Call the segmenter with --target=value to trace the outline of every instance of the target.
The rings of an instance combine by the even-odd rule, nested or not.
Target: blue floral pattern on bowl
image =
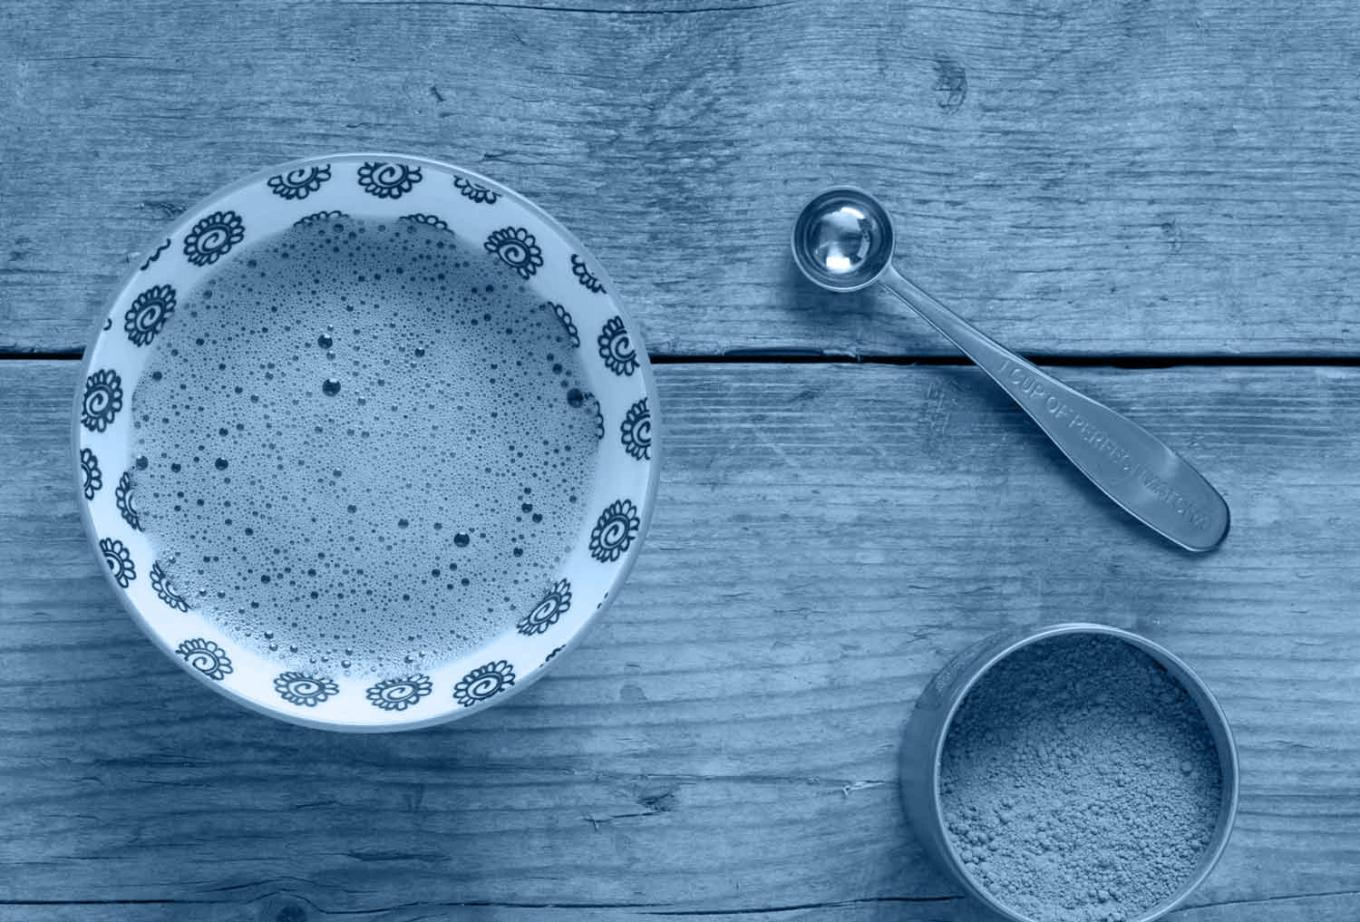
[[[502,660],[488,663],[469,672],[454,687],[454,699],[464,707],[470,707],[487,700],[502,692],[514,684],[516,678],[514,669],[508,661]]]
[[[607,367],[616,374],[622,376],[631,376],[639,366],[637,355],[629,333],[620,316],[614,316],[605,323],[597,339],[599,354],[604,360]]]
[[[463,196],[475,203],[495,204],[499,197],[496,192],[481,184],[475,183],[460,176],[454,176],[453,184]]]
[[[484,244],[485,249],[498,257],[517,272],[525,280],[531,278],[544,263],[541,249],[537,244],[535,236],[523,227],[505,227],[491,233]]]
[[[593,293],[605,293],[605,288],[595,275],[590,272],[584,259],[577,254],[573,253],[570,258],[572,271],[580,285]]]
[[[544,303],[543,307],[552,310],[554,314],[562,325],[567,335],[568,340],[573,347],[579,348],[580,342],[578,331],[570,313],[562,304],[549,301]]]
[[[86,500],[93,500],[96,494],[102,487],[102,473],[99,466],[97,457],[92,450],[83,447],[80,451],[80,461],[82,472],[82,492]]]
[[[381,198],[396,199],[412,191],[416,184],[422,180],[421,167],[401,163],[367,162],[358,169],[358,181],[361,188],[369,194]]]
[[[571,602],[571,586],[569,580],[563,578],[556,583],[540,600],[534,608],[517,622],[517,629],[522,635],[530,636],[545,632],[570,610]]]
[[[270,177],[266,183],[273,193],[285,199],[304,199],[309,195],[320,190],[321,186],[332,177],[329,163],[303,167]]]
[[[117,585],[122,588],[127,588],[136,577],[136,568],[130,552],[122,541],[111,538],[100,539],[99,547],[103,555],[105,562]]]
[[[125,471],[120,477],[115,490],[115,498],[116,506],[122,517],[133,530],[141,530],[140,516],[135,504],[133,493],[133,479],[130,471]]]
[[[164,604],[180,612],[189,612],[189,606],[187,602],[176,590],[168,575],[161,566],[159,562],[154,562],[150,572],[150,580],[153,590]]]
[[[594,433],[597,440],[602,440],[605,435],[605,429],[603,411],[599,399],[592,393],[587,392],[584,396],[585,400],[589,402],[594,419]]]
[[[444,219],[432,214],[416,213],[402,216],[399,220],[423,224],[445,231],[452,233],[448,224]]]
[[[590,554],[601,563],[616,561],[631,545],[637,534],[641,523],[635,506],[630,500],[622,499],[610,504],[600,515],[592,531],[589,542]]]
[[[162,252],[170,247],[172,243],[171,238],[167,237],[143,262],[139,267],[139,271],[146,272],[150,267],[154,263],[158,260]]]
[[[275,690],[281,698],[291,704],[304,707],[314,707],[324,702],[339,692],[338,685],[328,677],[320,677],[296,671],[287,671],[277,676],[274,681]]]
[[[108,569],[116,594],[176,661],[209,680],[211,687],[275,717],[319,727],[394,729],[449,720],[499,702],[531,681],[597,614],[635,555],[655,485],[651,389],[645,350],[584,247],[533,205],[491,181],[430,161],[381,155],[338,155],[285,164],[225,189],[204,206],[179,218],[141,255],[140,270],[123,283],[90,347],[75,402],[77,487],[96,558]],[[347,219],[429,225],[470,241],[515,273],[505,278],[552,312],[561,330],[556,359],[572,348],[575,371],[562,379],[567,406],[591,414],[602,476],[573,499],[585,538],[537,588],[508,596],[505,617],[514,626],[455,662],[428,663],[376,676],[339,659],[334,672],[305,646],[284,653],[266,643],[224,639],[212,606],[216,587],[176,586],[174,579],[193,581],[193,549],[160,547],[151,524],[151,498],[138,475],[150,459],[135,456],[133,431],[154,421],[133,415],[148,367],[170,340],[188,292],[210,284],[220,267],[248,257],[249,247],[293,226]]]
[[[179,644],[175,652],[183,658],[188,665],[202,673],[209,678],[218,681],[224,680],[225,676],[233,672],[232,662],[224,649],[214,642],[201,638],[193,638]]]
[[[366,697],[375,707],[390,711],[403,711],[416,704],[431,693],[433,686],[430,678],[422,674],[414,674],[408,676],[383,680],[367,689]]]
[[[205,217],[196,223],[184,240],[183,251],[188,260],[195,265],[200,267],[213,264],[244,239],[245,229],[243,219],[233,211],[219,211]]]
[[[638,460],[650,460],[651,440],[651,415],[647,405],[647,398],[643,397],[634,403],[628,410],[620,427],[622,444],[630,456]]]
[[[331,210],[311,213],[300,218],[293,222],[295,226],[306,226],[317,222],[337,219],[347,217],[344,212],[337,210]]]
[[[102,369],[87,377],[82,403],[81,420],[83,427],[93,432],[103,432],[116,418],[123,405],[123,394],[120,375],[110,369]]]
[[[158,285],[143,291],[133,302],[124,316],[124,329],[132,343],[139,346],[149,345],[164,326],[169,317],[173,314],[176,304],[175,290],[170,285]]]

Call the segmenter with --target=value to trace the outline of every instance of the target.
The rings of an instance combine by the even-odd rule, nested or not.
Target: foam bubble
[[[580,495],[593,478],[596,446],[593,411],[578,398],[587,388],[577,352],[555,314],[497,259],[435,227],[412,221],[374,222],[338,219],[298,226],[257,244],[185,298],[165,328],[134,394],[134,484],[145,527],[166,572],[188,600],[239,642],[290,667],[344,663],[360,674],[437,667],[511,627],[551,584],[581,520]]]

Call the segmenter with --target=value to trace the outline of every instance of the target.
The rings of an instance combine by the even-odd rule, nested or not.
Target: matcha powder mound
[[[1146,653],[1115,637],[1073,634],[1039,641],[1014,653],[988,671],[966,697],[947,734],[939,788],[949,837],[971,875],[1003,904],[1039,922],[1125,922],[1174,895],[1193,874],[1213,835],[1220,806],[1222,785],[1216,748],[1201,712],[1186,690]]]

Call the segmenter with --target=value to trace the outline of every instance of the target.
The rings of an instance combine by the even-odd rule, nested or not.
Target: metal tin
[[[1162,903],[1148,909],[1128,922],[1152,922],[1179,906],[1210,873],[1227,844],[1234,823],[1238,800],[1239,770],[1235,743],[1224,713],[1204,683],[1182,660],[1152,641],[1128,631],[1091,623],[1066,623],[1037,628],[1018,629],[990,636],[962,652],[937,674],[919,698],[907,726],[901,756],[902,795],[907,816],[918,837],[933,859],[963,886],[968,893],[999,916],[1012,922],[1036,922],[993,897],[968,871],[947,837],[939,791],[941,760],[948,730],[963,699],[989,669],[1024,646],[1059,635],[1092,634],[1116,637],[1147,653],[1184,687],[1201,710],[1218,752],[1222,785],[1220,812],[1214,833],[1196,869],[1183,886]]]

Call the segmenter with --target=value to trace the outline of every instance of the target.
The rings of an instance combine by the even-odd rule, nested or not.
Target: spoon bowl
[[[810,281],[827,290],[838,292],[850,292],[862,289],[876,282],[891,265],[895,237],[891,219],[886,210],[874,197],[854,187],[837,187],[819,194],[804,207],[794,226],[792,244],[794,259],[800,270]]]

